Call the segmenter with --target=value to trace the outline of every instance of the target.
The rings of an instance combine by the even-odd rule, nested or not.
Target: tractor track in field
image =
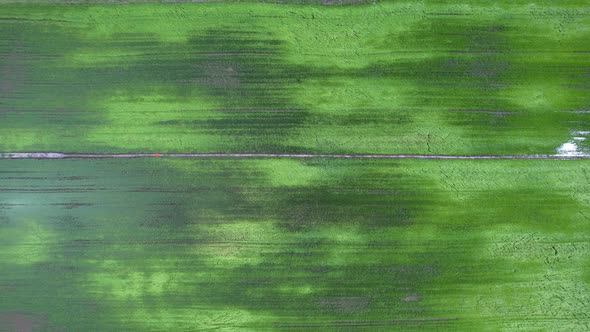
[[[70,153],[48,152],[21,152],[17,153],[0,153],[0,159],[101,159],[124,158],[193,158],[197,159],[214,158],[234,158],[238,159],[245,158],[283,158],[304,159],[319,158],[342,159],[422,159],[445,160],[557,160],[590,159],[590,154],[566,154],[562,155],[556,154],[500,155],[433,155],[411,154],[323,154],[291,153],[138,153],[104,154]]]

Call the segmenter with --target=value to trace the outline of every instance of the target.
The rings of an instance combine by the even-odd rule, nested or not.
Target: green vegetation
[[[201,159],[146,158],[81,160],[0,160],[0,330],[23,330],[27,324],[43,331],[218,331],[313,330],[583,331],[590,329],[590,236],[590,164],[583,160],[541,160]],[[0,153],[49,151],[90,153],[257,152],[507,155],[555,153],[559,146],[589,131],[590,83],[590,12],[586,1],[463,1],[460,5],[444,1],[387,1],[356,6],[318,6],[331,0],[304,0],[278,4],[249,2],[101,5],[96,1],[71,0],[72,6],[37,0],[24,4],[0,4]],[[360,1],[334,0],[334,4],[351,4]],[[582,152],[588,141],[575,141]]]
[[[590,15],[584,2],[500,2],[468,1],[459,6],[433,1],[398,1],[359,6],[328,7],[256,3],[153,4],[126,6],[51,6],[3,5],[0,23],[3,95],[0,128],[1,151],[126,152],[259,152],[503,154],[554,153],[559,146],[572,138],[573,132],[588,130],[587,117],[590,61],[587,55]]]
[[[580,161],[484,161],[246,160],[133,160],[4,161],[0,165],[1,230],[0,283],[3,295],[0,311],[23,310],[47,315],[45,323],[67,330],[196,330],[216,327],[222,330],[282,330],[287,328],[405,330],[413,329],[474,330],[582,330],[588,328],[587,306],[590,296],[588,224],[590,192],[588,163]]]

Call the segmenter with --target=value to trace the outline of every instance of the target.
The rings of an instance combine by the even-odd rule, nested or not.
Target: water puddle
[[[565,143],[561,145],[556,149],[557,155],[562,156],[589,156],[587,149],[583,148],[580,144],[581,142],[585,141],[590,134],[590,131],[573,131],[572,134],[573,135],[572,139]]]

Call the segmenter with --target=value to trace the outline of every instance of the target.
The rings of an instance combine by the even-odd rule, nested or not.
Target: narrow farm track
[[[445,160],[551,160],[561,160],[590,159],[590,155],[586,154],[574,155],[430,155],[408,154],[298,154],[276,153],[138,153],[116,154],[95,154],[73,153],[39,152],[29,152],[25,153],[0,153],[0,159],[91,159],[130,158],[193,158],[197,159],[212,158],[235,158],[239,159],[248,158],[284,158],[305,159],[318,158],[341,159],[422,159]]]

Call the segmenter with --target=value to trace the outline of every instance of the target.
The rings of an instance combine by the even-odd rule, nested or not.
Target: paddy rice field
[[[362,1],[344,0],[255,2],[53,1],[32,0],[0,2],[0,331],[590,331],[590,145],[590,4],[586,1]],[[97,156],[88,158],[36,158],[50,153]],[[25,158],[8,158],[16,152]]]

